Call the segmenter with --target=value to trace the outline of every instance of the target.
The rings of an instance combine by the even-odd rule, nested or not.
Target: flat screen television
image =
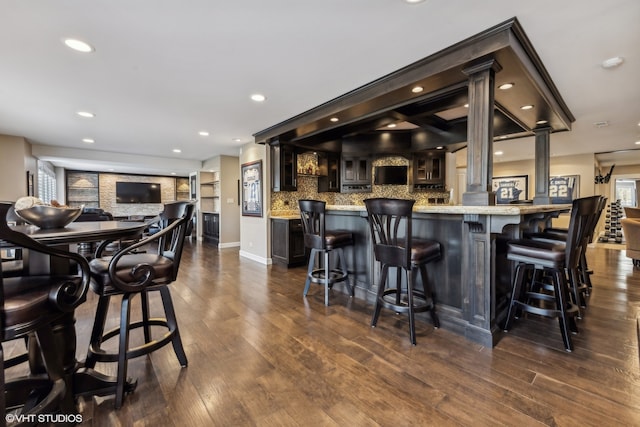
[[[375,169],[375,175],[374,184],[379,185],[403,185],[407,184],[408,166],[377,166]]]
[[[160,184],[152,183],[126,182],[116,182],[116,203],[161,203],[161,191]]]

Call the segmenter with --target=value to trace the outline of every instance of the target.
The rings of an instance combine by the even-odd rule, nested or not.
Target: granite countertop
[[[437,205],[423,205],[414,207],[414,212],[419,213],[461,214],[480,214],[503,215],[516,215],[571,210],[571,204],[539,205],[524,204],[520,205],[507,204],[503,205],[487,206]],[[326,205],[327,211],[341,211],[362,212],[366,211],[365,205]],[[274,219],[296,219],[300,218],[299,212],[295,210],[287,211],[272,211],[270,217]]]

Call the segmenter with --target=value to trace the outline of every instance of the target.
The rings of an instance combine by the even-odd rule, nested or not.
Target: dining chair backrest
[[[396,266],[411,269],[412,225],[412,211],[415,200],[380,198],[371,198],[364,201],[367,211],[375,257],[379,261],[390,266]]]
[[[314,249],[326,250],[325,220],[325,212],[326,204],[324,201],[314,200],[299,200],[299,207],[304,237],[304,241],[305,247]]]
[[[570,221],[567,234],[565,258],[566,268],[577,268],[580,262],[580,258],[586,249],[588,236],[589,235],[594,218],[601,203],[601,196],[591,196],[577,199],[572,202],[572,209],[570,215]]]
[[[158,242],[158,249],[160,254],[173,260],[174,268],[174,275],[173,280],[176,279],[182,255],[185,238],[190,230],[190,226],[195,210],[195,203],[191,201],[179,201],[165,204],[163,211],[160,214],[160,220],[159,224],[162,230],[166,229],[176,222],[180,222],[178,226],[173,228],[171,232],[166,234],[162,234]]]

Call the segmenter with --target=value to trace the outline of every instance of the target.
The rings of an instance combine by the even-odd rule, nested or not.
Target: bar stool
[[[411,344],[416,345],[414,313],[429,311],[435,328],[441,326],[436,313],[435,298],[427,280],[426,264],[441,257],[441,247],[439,242],[423,239],[413,239],[412,234],[412,211],[415,200],[390,199],[386,198],[365,199],[375,258],[382,264],[374,311],[371,322],[372,327],[376,326],[382,306],[398,313],[408,313]],[[388,287],[387,279],[389,267],[397,267],[397,281],[395,287]],[[420,271],[423,285],[422,291],[415,287],[418,269]],[[401,271],[406,273],[406,289],[402,288]]]
[[[579,314],[578,302],[571,300],[567,275],[575,275],[583,252],[586,248],[586,239],[593,213],[597,208],[599,201],[598,196],[579,199],[573,201],[566,242],[543,241],[530,239],[511,240],[507,244],[507,259],[518,262],[509,308],[504,328],[507,331],[513,318],[522,311],[544,316],[558,318],[561,333],[566,351],[570,352],[574,349],[570,334],[578,332],[575,319]],[[574,276],[571,280],[577,280]]]
[[[354,289],[348,279],[348,272],[344,256],[343,248],[354,244],[353,232],[341,230],[325,230],[325,209],[326,205],[325,201],[309,200],[299,200],[299,206],[303,229],[305,246],[311,250],[303,295],[307,295],[311,283],[323,284],[325,288],[325,305],[329,306],[329,291],[335,283],[345,281],[350,295],[354,296]],[[330,257],[331,252],[336,252],[337,259],[336,263],[337,267],[332,267]],[[316,257],[319,253],[323,255],[322,263],[318,259],[318,267],[316,267]]]

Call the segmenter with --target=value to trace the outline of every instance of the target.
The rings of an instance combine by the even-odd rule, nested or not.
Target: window
[[[44,203],[49,203],[53,200],[57,200],[56,187],[56,180],[55,173],[52,166],[46,162],[38,161],[38,196]]]

